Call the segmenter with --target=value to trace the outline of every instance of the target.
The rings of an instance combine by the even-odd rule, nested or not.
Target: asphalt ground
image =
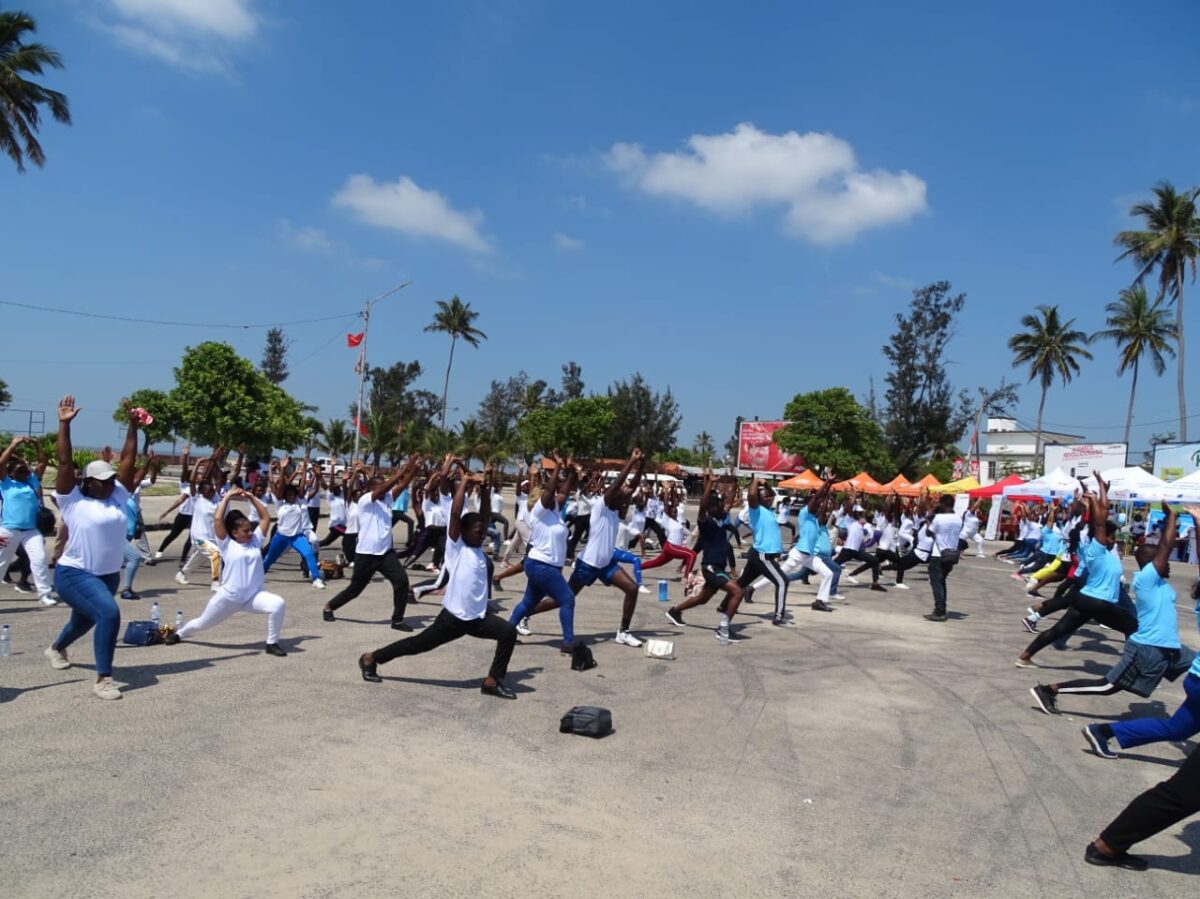
[[[510,676],[517,702],[480,695],[493,645],[468,639],[381,667],[384,684],[364,684],[355,665],[359,652],[389,643],[390,588],[378,579],[331,624],[320,618],[325,597],[302,581],[294,554],[268,575],[267,587],[287,598],[283,660],[262,653],[265,618],[243,613],[179,646],[118,647],[115,677],[128,685],[119,703],[96,700],[90,636],[71,647],[72,669],[55,672],[41,654],[68,617],[0,586],[0,622],[11,624],[14,656],[0,661],[0,869],[4,896],[140,897],[607,896],[1181,896],[1194,891],[1200,823],[1180,824],[1136,848],[1153,866],[1143,874],[1087,866],[1083,846],[1137,794],[1172,773],[1192,746],[1158,744],[1105,761],[1087,751],[1078,728],[1129,714],[1169,714],[1183,698],[1180,684],[1164,684],[1149,701],[1130,695],[1063,698],[1058,718],[1037,711],[1028,690],[1036,681],[1100,675],[1120,656],[1120,635],[1089,626],[1064,651],[1044,650],[1041,671],[1015,670],[1012,662],[1029,637],[1018,623],[1027,603],[1007,564],[968,557],[950,575],[950,622],[926,622],[931,597],[923,573],[911,572],[909,592],[843,588],[850,601],[828,614],[808,609],[815,588],[792,588],[796,630],[772,628],[765,596],[744,609],[741,643],[718,646],[713,606],[690,611],[686,629],[670,626],[655,595],[641,596],[633,630],[675,641],[676,659],[661,662],[611,640],[621,614],[618,591],[596,586],[580,595],[575,625],[591,642],[599,667],[579,674],[557,650],[557,616],[540,616],[514,653]],[[141,602],[120,602],[124,619],[145,618],[157,598],[166,620],[202,611],[209,586],[177,587],[172,563],[140,572]],[[578,703],[611,708],[616,732],[601,741],[558,733],[559,717]],[[1187,595],[1191,566],[1175,565],[1181,635],[1194,646],[1197,632]],[[414,626],[432,621],[437,603],[410,607]],[[519,576],[497,597],[508,609],[518,600]]]

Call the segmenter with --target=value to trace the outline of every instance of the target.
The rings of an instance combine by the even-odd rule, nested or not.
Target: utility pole
[[[409,280],[402,283],[375,298],[365,302],[362,314],[364,331],[360,349],[359,366],[359,380],[358,401],[356,409],[355,436],[352,462],[357,461],[359,456],[361,432],[364,414],[364,401],[365,379],[367,360],[366,356],[371,309],[376,303],[410,285],[413,281]]]

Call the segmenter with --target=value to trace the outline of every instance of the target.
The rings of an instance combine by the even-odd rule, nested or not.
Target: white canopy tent
[[[1025,483],[1005,487],[1003,493],[1005,497],[1015,496],[1019,497],[1032,496],[1037,496],[1045,498],[1072,498],[1080,489],[1080,481],[1068,475],[1059,467],[1055,470]]]
[[[1121,501],[1152,502],[1168,498],[1171,488],[1166,482],[1141,468],[1136,466],[1110,469],[1100,473],[1109,484],[1108,495],[1110,499]],[[1090,476],[1084,480],[1085,488],[1095,493],[1096,485],[1094,477]]]
[[[1200,470],[1187,476],[1168,483],[1165,486],[1163,499],[1169,502],[1200,502]]]

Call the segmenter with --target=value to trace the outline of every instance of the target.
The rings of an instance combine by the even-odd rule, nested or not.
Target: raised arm
[[[236,482],[242,471],[245,457],[246,449],[245,444],[243,443],[238,445],[238,456],[234,468],[230,477],[230,482]]]
[[[227,511],[229,502],[234,498],[242,496],[245,492],[238,488],[233,488],[226,493],[220,500],[216,508],[214,515],[214,533],[218,540],[225,540],[229,537],[224,521]]]
[[[73,461],[73,452],[70,429],[71,423],[82,409],[76,407],[73,395],[67,395],[60,400],[58,411],[58,433],[56,447],[57,472],[55,486],[56,492],[62,495],[68,494],[75,488],[76,473]]]
[[[750,508],[754,509],[758,508],[760,504],[758,496],[758,490],[760,483],[760,479],[755,475],[751,481],[747,493],[747,501]]]
[[[1164,501],[1161,506],[1165,514],[1164,530],[1153,559],[1154,566],[1159,575],[1164,578],[1168,577],[1170,555],[1174,548],[1177,536],[1177,516],[1174,510]],[[1193,515],[1194,523],[1200,521]]]
[[[461,536],[461,519],[467,491],[470,484],[477,482],[477,475],[463,475],[459,482],[452,503],[450,515],[447,525],[447,538],[452,542],[457,542]]]
[[[604,502],[607,508],[614,510],[619,507],[621,492],[630,473],[642,463],[644,456],[640,448],[635,448],[630,457],[613,483],[604,493]],[[640,479],[640,470],[638,476]],[[636,478],[634,486],[636,487]]]
[[[29,442],[31,438],[21,435],[17,435],[12,438],[9,444],[0,454],[0,476],[4,476],[7,470],[7,465],[9,461],[18,448],[24,443]]]
[[[181,482],[190,483],[190,471],[189,467],[190,455],[190,444],[185,444],[181,458]]]

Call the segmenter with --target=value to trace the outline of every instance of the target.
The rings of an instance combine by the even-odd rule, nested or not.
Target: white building
[[[985,432],[981,437],[979,481],[986,486],[1002,479],[1009,474],[1014,473],[1029,477],[1038,461],[1035,451],[1037,436],[1035,431],[1020,429],[1016,420],[1005,418],[988,418]],[[1049,444],[1073,444],[1082,441],[1082,436],[1043,430],[1041,437],[1042,448]]]

